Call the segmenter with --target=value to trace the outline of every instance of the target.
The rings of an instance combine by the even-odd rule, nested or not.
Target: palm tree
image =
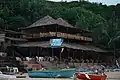
[[[108,41],[107,44],[108,48],[110,48],[114,54],[114,62],[116,58],[117,47],[116,49],[116,42],[118,45],[118,42],[120,38],[120,31],[119,27],[117,23],[113,23],[113,21],[111,25],[113,26],[108,26],[107,28],[103,30],[104,38],[105,39],[106,37]]]

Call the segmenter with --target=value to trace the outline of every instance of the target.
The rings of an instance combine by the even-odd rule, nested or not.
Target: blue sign
[[[63,41],[63,39],[50,39],[50,46],[53,47],[60,47],[62,45]]]

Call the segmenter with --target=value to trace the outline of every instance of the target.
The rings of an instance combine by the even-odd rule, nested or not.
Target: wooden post
[[[53,49],[52,47],[52,58],[54,56]]]
[[[30,57],[32,56],[31,53],[31,47],[29,47],[29,51]]]
[[[37,48],[38,58],[39,56],[39,47],[37,47]]]
[[[63,59],[61,58],[62,56],[62,52],[60,52],[60,61]]]
[[[14,47],[12,45],[12,50],[13,56],[14,58]]]
[[[64,50],[64,48],[61,48],[60,57],[60,62],[62,59],[62,54]]]
[[[56,28],[56,38],[57,36],[57,26],[55,26]]]
[[[68,35],[67,38],[68,43],[69,45]],[[69,57],[69,49],[68,51],[68,59]],[[68,27],[67,29],[67,34],[68,32]]]
[[[73,61],[73,65],[75,68],[74,59]],[[73,52],[73,60],[74,58],[74,50]]]
[[[99,54],[97,52],[98,61],[98,65],[99,63]]]

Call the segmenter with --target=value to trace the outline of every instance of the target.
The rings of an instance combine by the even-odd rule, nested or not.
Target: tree
[[[21,27],[24,27],[28,25],[28,22],[21,16],[18,16],[14,17],[9,17],[8,22],[7,20],[8,28],[9,29],[16,30]]]
[[[0,20],[0,27],[1,29],[5,29],[5,24],[3,19],[1,17]]]

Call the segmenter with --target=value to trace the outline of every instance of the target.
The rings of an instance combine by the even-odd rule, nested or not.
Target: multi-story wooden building
[[[1,52],[5,52],[8,46],[10,46],[14,44],[21,43],[23,43],[24,42],[28,40],[22,38],[22,35],[25,35],[20,32],[12,31],[13,30],[0,29],[0,50]]]
[[[37,21],[31,25],[27,27],[23,28],[20,29],[22,33],[27,34],[22,37],[27,40],[29,40],[28,41],[22,44],[20,44],[14,45],[20,48],[22,48],[22,50],[21,54],[24,56],[47,56],[45,55],[52,56],[56,56],[64,58],[71,57],[81,59],[81,58],[88,59],[92,59],[96,60],[97,59],[101,60],[106,61],[106,53],[110,53],[108,51],[101,49],[92,45],[93,41],[92,36],[91,38],[92,32],[84,30],[82,30],[73,26],[66,21],[61,18],[55,19],[49,16],[45,16],[45,17]],[[61,46],[56,48],[52,48],[50,45],[50,40],[52,39],[63,39],[63,42]],[[62,53],[61,55],[61,51],[62,49]],[[100,54],[103,53],[105,54]]]
[[[13,45],[19,43],[23,43],[27,41],[27,40],[22,38],[22,34],[23,35],[21,32],[11,31],[13,30],[0,29],[0,71],[5,72],[7,71],[7,67],[5,66],[18,67],[19,69],[19,71],[23,71],[24,69],[24,65],[22,64],[20,64],[20,62],[16,60],[15,56],[14,55],[14,51],[15,47],[14,49]],[[19,55],[20,57],[20,54]]]
[[[26,57],[44,56],[56,56],[61,60],[67,59],[71,57],[74,59],[83,60],[87,61],[88,60],[93,60],[96,62],[94,63],[103,62],[111,62],[109,61],[113,58],[109,53],[111,52],[102,49],[93,45],[92,32],[80,29],[73,26],[63,19],[62,18],[54,19],[53,18],[49,16],[45,16],[45,17],[37,21],[31,25],[27,27],[22,28],[18,29],[21,31],[19,32],[9,30],[1,29],[0,32],[0,52],[6,52],[8,56],[12,56],[9,58],[10,57],[4,57],[2,60],[2,56],[0,61],[4,61],[1,63],[0,62],[0,67],[6,67],[4,66],[9,65],[18,66],[22,71],[21,66],[20,68],[17,62],[16,64],[15,57],[17,56],[22,57],[23,60],[25,56]],[[51,46],[51,40],[54,40],[52,39],[57,39],[62,40],[62,44],[56,47]],[[1,71],[4,68],[0,68]],[[12,61],[9,61],[10,58]],[[52,64],[51,66],[53,66]],[[15,64],[12,64],[13,63]]]

